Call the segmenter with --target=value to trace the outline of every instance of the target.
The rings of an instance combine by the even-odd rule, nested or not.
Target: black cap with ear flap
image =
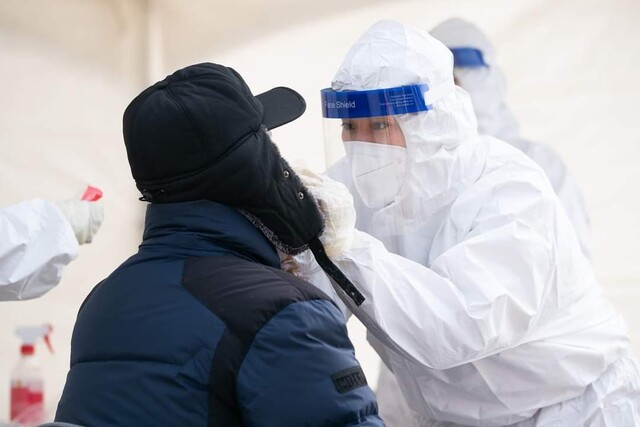
[[[311,247],[323,269],[351,294],[358,291],[328,259],[318,239],[324,228],[324,221],[318,206],[297,175],[282,157],[267,133],[267,128],[274,128],[296,119],[305,111],[306,105],[301,95],[289,88],[278,87],[255,97],[240,75],[233,69],[218,64],[204,63],[183,68],[148,88],[135,98],[126,109],[123,120],[124,139],[133,176],[144,200],[154,203],[172,203],[206,199],[237,208],[283,253],[294,255]]]

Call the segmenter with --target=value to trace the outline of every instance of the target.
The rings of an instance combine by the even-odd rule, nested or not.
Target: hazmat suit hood
[[[476,25],[459,18],[452,18],[436,26],[430,34],[451,49],[462,48],[477,49],[481,54],[485,65],[476,67],[454,67],[454,73],[457,83],[463,87],[470,95],[478,122],[478,133],[490,135],[506,141],[511,142],[519,137],[519,127],[515,118],[506,104],[506,84],[504,76],[497,64],[495,48],[487,36]]]
[[[544,170],[571,221],[580,243],[581,248],[586,257],[591,259],[591,250],[590,221],[587,206],[579,184],[568,168],[559,154],[549,145],[532,142],[521,137],[518,123],[505,103],[506,85],[503,74],[497,64],[495,50],[487,36],[474,24],[458,18],[452,18],[442,23],[433,29],[431,34],[442,42],[454,52],[454,75],[457,81],[470,95],[478,121],[479,133],[493,136],[510,144],[526,154]],[[462,53],[469,50],[475,50],[480,60],[470,61]]]
[[[357,91],[423,84],[428,85],[429,89],[425,94],[425,103],[432,107],[428,111],[394,116],[398,122],[404,135],[407,149],[407,175],[401,190],[394,203],[374,211],[369,210],[363,206],[357,206],[359,215],[363,212],[362,218],[371,217],[370,227],[359,223],[359,227],[373,230],[379,236],[403,234],[424,226],[427,217],[439,211],[454,200],[461,190],[478,177],[482,166],[473,160],[477,138],[476,122],[471,102],[465,91],[453,84],[453,55],[443,44],[425,32],[404,26],[397,22],[385,20],[378,22],[365,32],[349,51],[332,82],[332,89],[338,91]],[[360,202],[356,196],[356,205]]]

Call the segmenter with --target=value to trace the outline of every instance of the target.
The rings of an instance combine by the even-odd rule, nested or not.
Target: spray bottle
[[[43,422],[44,408],[43,378],[35,354],[35,343],[43,337],[49,349],[53,353],[49,337],[52,330],[52,325],[46,325],[18,327],[15,332],[22,339],[21,352],[21,357],[11,374],[11,389],[10,420],[21,424],[36,425]]]

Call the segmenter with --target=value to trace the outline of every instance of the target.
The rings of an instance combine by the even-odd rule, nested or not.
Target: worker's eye
[[[389,125],[388,122],[384,121],[376,121],[371,124],[373,131],[378,131],[387,129]]]
[[[355,128],[355,127],[352,123],[348,122],[343,122],[341,126],[342,126],[343,130],[353,131]]]

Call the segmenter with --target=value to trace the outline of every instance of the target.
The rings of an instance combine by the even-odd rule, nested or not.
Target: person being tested
[[[374,394],[368,386],[346,331],[343,316],[325,293],[281,270],[279,253],[295,254],[311,246],[323,252],[317,238],[325,226],[316,203],[280,153],[267,132],[298,118],[305,110],[305,100],[291,88],[279,87],[255,96],[237,71],[219,64],[203,63],[182,68],[141,92],[127,107],[123,120],[124,140],[133,177],[148,206],[143,239],[138,252],[97,285],[80,308],[71,343],[71,366],[56,415],[56,421],[92,426],[110,425],[133,426],[382,426]]]

